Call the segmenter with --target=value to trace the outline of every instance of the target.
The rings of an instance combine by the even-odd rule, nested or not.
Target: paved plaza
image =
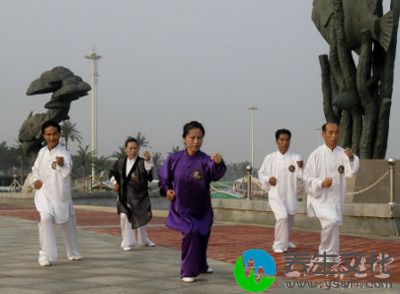
[[[209,263],[215,270],[213,274],[201,274],[195,283],[189,284],[181,282],[179,278],[180,262],[180,234],[164,227],[164,213],[155,211],[156,216],[149,225],[149,236],[158,246],[154,248],[138,248],[129,252],[124,252],[119,248],[120,242],[119,219],[113,208],[85,206],[76,206],[79,239],[83,261],[68,261],[64,255],[64,248],[61,235],[57,227],[59,262],[54,266],[43,268],[37,264],[38,239],[37,224],[38,216],[30,199],[20,202],[10,201],[3,199],[0,203],[0,293],[128,293],[247,293],[237,285],[233,276],[233,263],[246,249],[259,248],[270,251],[270,245],[273,239],[273,228],[269,227],[218,222],[213,227],[208,253]],[[396,238],[371,238],[348,236],[341,236],[342,248],[344,252],[361,252],[367,254],[371,252],[385,252],[396,258],[389,268],[392,285],[392,289],[351,289],[331,288],[329,293],[397,293],[400,289],[400,240]],[[278,282],[267,292],[274,293],[309,293],[326,292],[328,289],[315,289],[296,287],[288,288],[283,271],[285,261],[283,255],[272,254],[277,264],[278,274]],[[319,232],[299,231],[295,230],[292,240],[300,246],[292,252],[306,252],[315,253],[319,240]],[[308,280],[321,282],[323,278],[309,277]]]

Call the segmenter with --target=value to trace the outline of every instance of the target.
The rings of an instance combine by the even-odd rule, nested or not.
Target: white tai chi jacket
[[[301,157],[297,154],[293,153],[289,151],[283,154],[278,151],[267,155],[264,160],[262,165],[258,172],[259,180],[263,188],[268,191],[268,197],[270,206],[277,220],[287,217],[287,214],[295,214],[297,210],[297,184],[299,179],[301,179],[303,172],[297,165],[297,161],[301,161]],[[275,177],[277,181],[275,186],[271,186],[268,181],[269,181],[270,177]]]
[[[308,194],[307,201],[307,209],[309,217],[317,217],[323,219],[336,220],[340,225],[342,222],[342,211],[346,193],[346,181],[345,177],[351,177],[358,171],[360,163],[359,159],[355,154],[352,162],[345,153],[343,148],[338,146],[331,150],[327,145],[323,144],[312,152],[306,163],[304,174],[304,179],[307,189]],[[331,187],[327,188],[322,188],[322,181],[329,176],[333,179]]]
[[[36,160],[32,169],[31,185],[38,179],[44,183],[41,189],[35,191],[35,195],[34,197],[36,209],[41,212],[53,215],[55,223],[59,224],[67,222],[70,218],[70,214],[74,214],[71,195],[71,180],[72,160],[70,152],[59,144],[50,151],[47,146],[43,147],[39,152]],[[57,156],[62,156],[64,159],[64,165],[61,167],[55,164],[55,160]]]

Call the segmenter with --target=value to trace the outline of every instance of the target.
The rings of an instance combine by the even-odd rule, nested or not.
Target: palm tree
[[[69,140],[74,141],[78,141],[76,142],[81,143],[83,138],[82,137],[76,127],[76,123],[72,123],[68,120],[65,120],[61,125],[61,136],[64,140],[66,149],[68,149],[68,144]]]
[[[80,144],[78,148],[77,154],[72,156],[73,160],[74,172],[75,175],[82,174],[84,177],[91,172],[91,167],[94,160],[94,153],[91,151],[89,151],[89,145],[86,145],[84,149]]]
[[[10,151],[13,157],[14,158],[19,161],[20,165],[20,169],[21,183],[23,182],[23,178],[25,175],[25,171],[24,166],[28,164],[28,159],[25,154],[21,143],[17,140],[15,140],[15,144],[10,148]]]
[[[180,149],[179,145],[175,145],[177,146],[171,146],[171,152],[170,150],[169,154],[179,151]]]
[[[145,147],[143,148],[150,147],[149,143],[147,140],[145,135],[140,132],[138,132],[135,138],[137,140],[139,149],[140,148],[143,147]],[[111,157],[118,159],[125,157],[126,153],[125,152],[125,146],[120,146],[117,151],[112,154]]]
[[[158,170],[161,165],[163,161],[162,154],[161,152],[155,152],[152,157],[152,159],[154,167],[154,178],[155,180],[158,176]]]
[[[96,171],[97,174],[101,173],[99,172],[110,170],[112,166],[112,161],[108,158],[110,157],[101,156],[98,158],[94,158],[94,163]]]
[[[20,166],[21,168],[20,173],[21,171],[21,177],[23,174],[23,166],[24,162],[23,162],[26,158],[22,150],[22,145],[18,142],[17,141],[18,145],[10,146],[8,145],[6,141],[2,141],[0,144],[0,172],[6,173],[5,172],[17,167]]]
[[[9,150],[9,146],[8,146],[6,141],[2,141],[0,144],[0,169],[4,171],[10,166],[9,159],[10,161]]]
[[[147,140],[145,135],[140,132],[138,132],[136,136],[137,137],[135,137],[138,142],[138,146],[139,148],[143,147],[146,148],[150,147],[149,142]]]
[[[118,151],[115,152],[110,156],[117,159],[121,159],[121,158],[125,157],[126,153],[125,152],[125,148],[124,146],[120,146]]]

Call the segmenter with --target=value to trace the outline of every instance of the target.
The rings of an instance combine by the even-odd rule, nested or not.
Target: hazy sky
[[[109,155],[120,146],[128,135],[134,135],[139,131],[145,134],[152,147],[151,151],[169,152],[172,145],[182,145],[182,127],[185,122],[195,119],[201,121],[207,130],[203,150],[208,153],[221,152],[228,162],[250,160],[250,106],[259,107],[255,114],[255,166],[259,166],[264,156],[275,150],[274,133],[277,128],[285,127],[293,131],[292,148],[306,158],[319,142],[318,128],[324,122],[318,54],[327,54],[328,48],[311,21],[312,0],[124,0],[40,0],[32,1],[0,0],[1,45],[0,50],[0,93],[1,99],[0,140],[13,144],[18,135],[19,128],[31,110],[35,113],[45,112],[44,105],[50,98],[50,94],[29,96],[25,94],[29,84],[43,72],[59,65],[66,67],[91,84],[91,63],[83,57],[94,47],[103,58],[99,65],[98,106],[98,150],[101,155]],[[390,125],[388,156],[400,158],[400,139],[396,126],[400,125],[399,60],[397,57]],[[90,144],[90,95],[72,103],[69,115],[84,137],[84,145]],[[72,143],[72,151],[78,147]]]

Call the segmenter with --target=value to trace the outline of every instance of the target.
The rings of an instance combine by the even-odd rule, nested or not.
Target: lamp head
[[[390,166],[394,166],[396,162],[397,161],[393,158],[388,158],[387,161]]]

